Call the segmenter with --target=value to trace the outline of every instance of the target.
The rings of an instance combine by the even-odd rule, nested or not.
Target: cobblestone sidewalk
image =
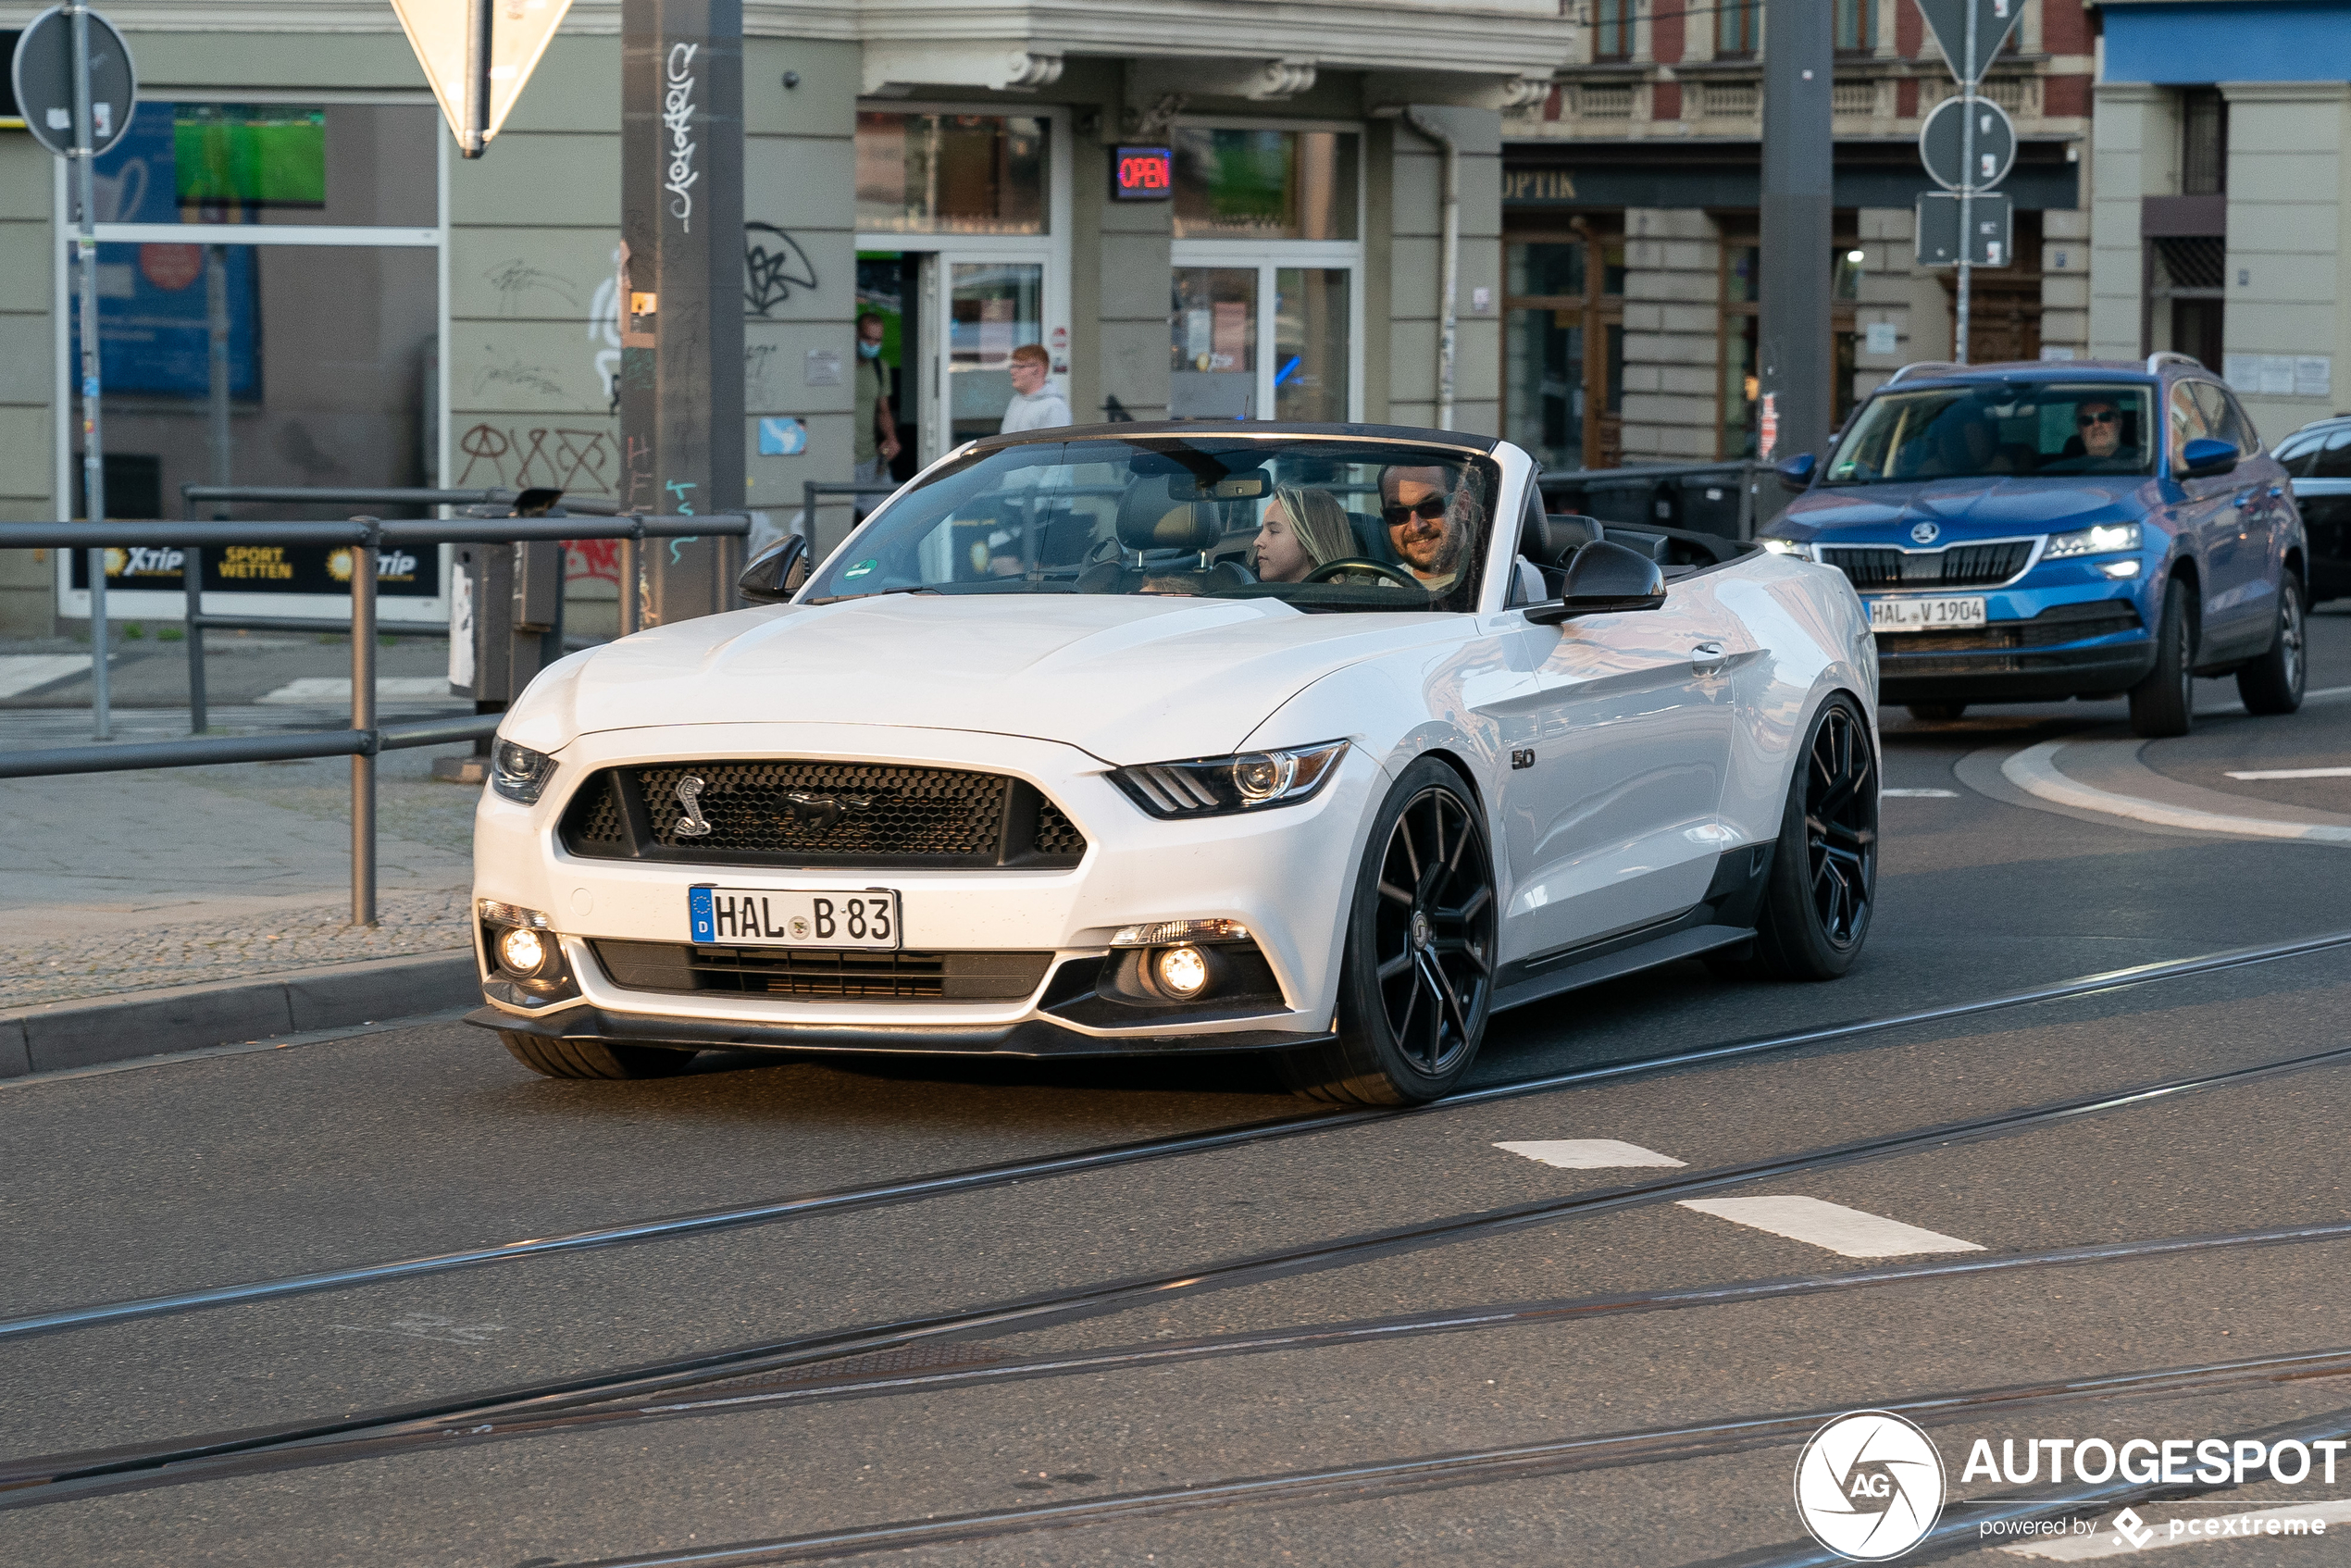
[[[348,902],[327,902],[274,911],[264,919],[131,921],[113,938],[79,935],[29,945],[22,942],[0,977],[0,1009],[238,978],[255,977],[374,958],[453,952],[467,946],[466,889],[383,894],[379,901],[379,926],[372,930],[350,927]]]

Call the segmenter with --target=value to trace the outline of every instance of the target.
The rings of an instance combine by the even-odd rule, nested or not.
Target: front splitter
[[[1200,1054],[1292,1049],[1329,1042],[1333,1035],[1263,1029],[1206,1034],[1105,1037],[1083,1034],[1036,1019],[989,1027],[781,1025],[761,1025],[644,1015],[584,1006],[528,1017],[488,1006],[467,1015],[465,1021],[482,1027],[550,1039],[591,1039],[632,1044],[703,1049],[779,1050],[1000,1056],[1042,1059]]]

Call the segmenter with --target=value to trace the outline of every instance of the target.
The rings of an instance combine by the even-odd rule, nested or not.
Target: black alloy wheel
[[[1807,765],[1804,817],[1808,878],[1814,910],[1823,935],[1833,946],[1856,948],[1866,931],[1872,909],[1877,852],[1877,782],[1874,752],[1855,714],[1840,703],[1828,707],[1815,733]]]
[[[1470,1066],[1482,1038],[1493,994],[1499,912],[1492,861],[1482,814],[1458,774],[1436,759],[1423,759],[1405,771],[1375,822],[1347,923],[1336,1040],[1288,1053],[1282,1068],[1293,1089],[1311,1098],[1342,1103],[1397,1104],[1424,1102],[1447,1093]]]
[[[1709,966],[1726,977],[1827,980],[1847,973],[1861,951],[1874,908],[1881,778],[1872,738],[1865,716],[1854,699],[1839,693],[1825,703],[1815,719],[1791,783],[1752,944],[1708,957]]]
[[[2301,704],[2307,681],[2306,627],[2300,582],[2290,571],[2280,585],[2278,623],[2270,649],[2260,657],[2240,668],[2236,678],[2240,695],[2249,714],[2266,716],[2294,714]]]

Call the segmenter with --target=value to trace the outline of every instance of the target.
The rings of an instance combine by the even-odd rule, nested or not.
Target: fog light
[[[2138,559],[2127,559],[2104,564],[2100,568],[2103,573],[2111,579],[2130,579],[2138,575],[2143,565]]]
[[[538,931],[529,928],[516,927],[504,930],[497,939],[496,947],[501,965],[513,974],[526,977],[535,976],[545,964],[550,952],[550,941]]]
[[[1198,996],[1207,986],[1210,975],[1207,958],[1198,948],[1187,945],[1163,950],[1155,956],[1155,973],[1159,983],[1171,997],[1187,1001]]]

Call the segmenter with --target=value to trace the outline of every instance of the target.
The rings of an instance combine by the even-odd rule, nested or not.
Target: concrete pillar
[[[1720,277],[1722,248],[1719,229],[1704,211],[1692,208],[1629,209],[1625,213],[1624,393],[1622,431],[1623,459],[1630,462],[1705,462],[1717,456],[1722,411],[1720,372]]]

